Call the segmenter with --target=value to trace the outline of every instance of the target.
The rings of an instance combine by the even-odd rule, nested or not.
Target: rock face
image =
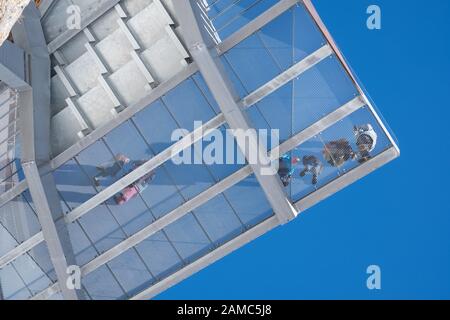
[[[17,21],[20,17],[25,7],[29,4],[30,0],[0,0],[0,46],[7,39],[12,28]]]

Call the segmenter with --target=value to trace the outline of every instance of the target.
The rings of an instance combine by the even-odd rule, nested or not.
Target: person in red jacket
[[[151,171],[145,175],[129,186],[122,190],[119,194],[114,197],[116,204],[122,205],[126,203],[140,194],[144,191],[155,177],[155,172]],[[138,161],[133,166],[133,170],[137,169],[141,165],[146,161]]]

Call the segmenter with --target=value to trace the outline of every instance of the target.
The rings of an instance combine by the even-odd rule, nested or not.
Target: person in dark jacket
[[[312,174],[312,184],[315,185],[317,184],[319,175],[322,173],[323,169],[323,165],[321,161],[316,157],[312,155],[308,156],[304,156],[302,160],[304,167],[303,171],[300,172],[300,176],[303,177],[308,173]]]
[[[293,174],[295,170],[296,165],[301,161],[298,157],[293,157],[293,158],[289,155],[287,154],[282,156],[279,160],[279,166],[278,173],[284,186],[287,187],[291,182]]]
[[[331,166],[336,167],[341,167],[345,162],[357,159],[357,154],[355,153],[348,140],[344,139],[339,139],[339,140],[328,142],[325,146],[323,153],[324,158]]]
[[[96,167],[98,174],[93,178],[96,186],[100,185],[101,180],[105,179],[109,177],[113,178],[117,176],[121,171],[126,170],[130,163],[130,159],[126,156],[122,154],[117,154],[112,160],[101,165]]]

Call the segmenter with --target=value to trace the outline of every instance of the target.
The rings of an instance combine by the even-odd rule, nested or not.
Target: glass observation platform
[[[309,0],[192,0],[187,11],[176,0],[98,0],[94,6],[78,1],[43,1],[37,10],[32,3],[25,11],[25,19],[38,13],[44,47],[49,51],[49,97],[47,115],[50,133],[47,148],[40,148],[36,124],[35,135],[20,132],[18,109],[27,117],[22,88],[15,90],[2,82],[0,92],[1,159],[0,222],[0,297],[4,299],[149,299],[268,231],[296,217],[300,213],[399,156],[397,144],[350,68]],[[244,159],[248,156],[228,129],[238,129],[229,118],[222,94],[211,80],[215,76],[226,81],[236,109],[250,128],[278,130],[280,144],[270,145],[264,154],[275,163],[286,159],[290,166],[288,177],[280,171],[269,178],[262,178],[248,161],[233,164],[207,163],[202,159],[194,164],[176,164],[173,156],[190,151],[194,156],[215,142],[218,128],[223,140],[230,141],[232,153]],[[61,270],[71,265],[80,266],[82,287],[72,293]],[[66,27],[62,18],[72,2],[81,8],[81,28],[74,30]],[[48,159],[22,160],[21,156],[32,144],[36,150],[48,150]],[[203,50],[189,44],[196,33],[207,46]],[[180,141],[172,138],[177,129],[184,129],[185,135]],[[208,70],[205,62],[209,57],[218,68]],[[37,201],[36,195],[42,188],[47,196]],[[61,255],[66,258],[63,264],[53,264]],[[36,171],[29,169],[36,162]],[[231,148],[221,150],[225,155]]]

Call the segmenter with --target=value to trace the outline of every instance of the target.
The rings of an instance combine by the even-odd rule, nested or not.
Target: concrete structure
[[[309,0],[230,1],[226,0],[178,2],[173,0],[50,0],[42,2],[38,11],[32,3],[24,12],[24,22],[13,28],[13,42],[7,42],[0,49],[1,192],[0,197],[0,297],[7,299],[149,299],[273,228],[288,222],[315,204],[400,155],[397,145],[362,89]],[[316,186],[296,173],[289,187],[285,188],[277,175],[261,174],[261,164],[174,164],[171,159],[177,154],[189,151],[198,156],[198,144],[206,144],[217,128],[226,136],[225,129],[279,129],[282,143],[264,148],[252,134],[247,145],[237,138],[232,148],[249,160],[255,153],[263,160],[277,162],[280,154],[324,156],[330,141],[345,139],[357,150],[352,126],[372,123],[378,135],[378,143],[367,162],[348,161],[336,167],[324,162],[325,168]],[[117,205],[113,198],[153,170],[157,175],[147,189],[124,205]],[[81,274],[81,287],[74,289],[69,285],[73,279],[67,272],[69,266],[79,266]],[[186,129],[189,133],[176,142],[171,139],[174,129]],[[131,170],[116,159],[124,156],[139,164]],[[116,172],[101,170],[109,166],[117,168]],[[202,121],[202,127],[194,127],[194,121]]]

